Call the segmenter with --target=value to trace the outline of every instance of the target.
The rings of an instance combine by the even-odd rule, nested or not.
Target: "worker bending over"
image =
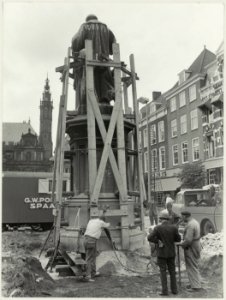
[[[84,240],[84,244],[86,256],[86,262],[87,266],[86,275],[86,279],[91,282],[94,281],[94,277],[98,276],[99,274],[96,270],[96,261],[97,251],[96,247],[97,245],[97,241],[100,237],[102,232],[102,229],[110,226],[110,223],[108,223],[104,222],[105,219],[103,215],[102,217],[93,217],[88,222],[84,236],[85,236]]]

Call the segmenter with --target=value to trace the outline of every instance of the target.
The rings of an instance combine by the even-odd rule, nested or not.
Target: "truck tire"
[[[206,222],[205,220],[202,226],[202,234],[203,236],[208,234],[209,233],[215,233],[216,231],[214,226],[210,220],[206,220]]]

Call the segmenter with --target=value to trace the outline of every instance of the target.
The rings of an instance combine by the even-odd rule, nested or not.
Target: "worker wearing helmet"
[[[167,278],[167,268],[170,275],[170,282],[171,290],[173,294],[177,294],[178,292],[176,280],[175,261],[175,257],[176,255],[174,242],[181,242],[181,237],[178,231],[178,229],[175,225],[169,224],[169,215],[165,212],[160,212],[159,219],[161,223],[154,228],[153,232],[148,235],[148,241],[156,244],[157,250],[157,261],[160,271],[160,276],[162,288],[160,295],[168,295]]]

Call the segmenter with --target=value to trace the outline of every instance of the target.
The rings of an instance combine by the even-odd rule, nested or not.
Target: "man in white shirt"
[[[103,228],[106,228],[110,226],[110,223],[107,223],[103,221],[104,217],[93,217],[93,218],[89,220],[84,236],[85,236],[84,243],[85,250],[86,254],[86,262],[87,264],[86,277],[88,281],[94,281],[94,277],[98,275],[99,275],[96,271],[96,258],[97,252],[96,248],[97,240],[100,238],[101,234]]]

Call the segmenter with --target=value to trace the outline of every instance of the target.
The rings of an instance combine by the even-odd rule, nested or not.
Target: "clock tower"
[[[44,147],[44,160],[48,160],[52,155],[53,146],[52,139],[52,115],[53,103],[51,100],[51,96],[49,82],[48,75],[46,80],[43,93],[42,98],[40,101],[40,125],[39,140],[40,144]]]

